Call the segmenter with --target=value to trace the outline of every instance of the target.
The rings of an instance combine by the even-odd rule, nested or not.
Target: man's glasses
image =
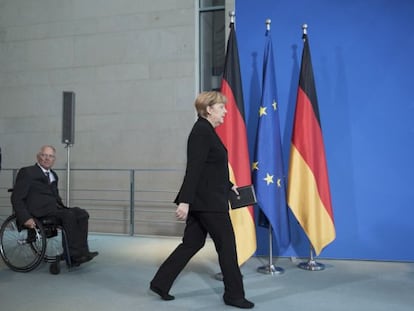
[[[51,159],[55,158],[55,155],[49,154],[43,154],[43,153],[39,155],[43,158],[53,158]]]

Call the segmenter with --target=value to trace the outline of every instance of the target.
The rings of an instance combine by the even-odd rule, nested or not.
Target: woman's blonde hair
[[[215,104],[220,103],[226,104],[227,100],[226,96],[220,92],[216,91],[204,91],[206,92],[201,92],[197,97],[194,104],[197,112],[198,116],[205,117],[207,117],[208,113],[207,112],[207,107],[211,106]]]

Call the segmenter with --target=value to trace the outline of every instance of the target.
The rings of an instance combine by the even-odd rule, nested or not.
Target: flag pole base
[[[277,267],[272,264],[271,265],[267,265],[257,268],[257,272],[259,272],[265,274],[275,275],[278,274],[282,274],[284,273],[284,269],[280,267]]]
[[[325,269],[325,265],[317,262],[316,261],[311,259],[307,262],[303,262],[297,265],[300,268],[305,270],[314,271],[320,271]]]

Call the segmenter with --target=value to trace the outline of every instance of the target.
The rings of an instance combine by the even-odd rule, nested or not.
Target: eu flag
[[[262,92],[260,106],[258,111],[259,115],[256,145],[254,159],[252,167],[253,173],[253,182],[255,187],[259,210],[265,215],[273,230],[273,236],[276,241],[280,250],[286,249],[290,242],[290,237],[287,204],[286,197],[285,176],[283,166],[283,160],[281,142],[280,127],[277,97],[276,82],[274,68],[274,63],[270,30],[267,30],[264,54],[262,84]]]

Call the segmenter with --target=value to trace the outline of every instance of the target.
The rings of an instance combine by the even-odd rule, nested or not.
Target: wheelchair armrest
[[[52,216],[45,216],[47,217],[43,217],[39,218],[39,220],[42,224],[43,225],[47,226],[48,225],[60,225],[61,223],[56,217]]]

